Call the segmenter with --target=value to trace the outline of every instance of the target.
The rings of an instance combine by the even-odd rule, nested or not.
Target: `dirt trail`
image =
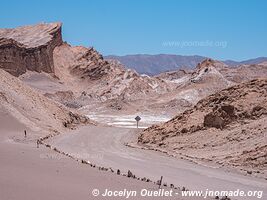
[[[40,148],[36,148],[36,140],[40,135],[40,133],[36,133],[27,128],[13,117],[6,113],[3,113],[0,109],[0,161],[1,165],[0,170],[0,200],[13,200],[17,199],[24,200],[68,200],[107,199],[116,200],[125,199],[125,197],[93,197],[91,193],[94,188],[99,189],[101,194],[107,189],[112,190],[122,190],[124,189],[140,191],[145,188],[151,190],[157,189],[157,186],[151,183],[147,183],[109,173],[110,172],[99,171],[88,166],[75,161],[65,156],[60,155],[52,150],[41,145]],[[128,199],[148,199],[140,196]],[[169,200],[175,198],[159,197],[159,200],[167,199]],[[27,139],[24,138],[24,130],[27,129]]]
[[[133,136],[133,130],[121,128],[107,127],[90,127],[86,126],[69,134],[60,135],[53,138],[50,144],[65,152],[75,154],[77,156],[81,156],[95,164],[116,169],[120,168],[122,172],[126,172],[128,169],[138,176],[143,177],[151,178],[153,181],[158,180],[162,174],[164,177],[164,182],[172,183],[178,186],[185,186],[186,188],[200,190],[236,190],[238,189],[246,191],[253,190],[263,190],[266,198],[267,190],[267,184],[266,180],[241,175],[221,169],[197,165],[183,160],[178,160],[174,158],[168,157],[163,154],[157,152],[131,148],[123,144]],[[256,199],[256,197],[250,197],[246,198],[242,197],[241,199]]]

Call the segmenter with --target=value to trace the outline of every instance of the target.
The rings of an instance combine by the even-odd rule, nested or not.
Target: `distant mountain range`
[[[142,74],[155,75],[163,72],[176,70],[179,69],[190,69],[195,67],[199,62],[203,61],[206,57],[196,55],[190,56],[175,55],[165,54],[152,55],[144,54],[136,54],[134,55],[119,56],[113,55],[105,56],[106,59],[114,59],[120,61],[124,65],[129,68],[136,70],[138,73]],[[257,64],[262,62],[267,61],[267,57],[257,57],[259,58],[251,59],[239,62],[231,60],[222,61],[227,65],[234,66],[242,64]]]
[[[259,58],[250,59],[243,61],[239,62],[231,60],[222,61],[224,62],[224,63],[230,66],[232,66],[244,64],[257,64],[267,61],[267,57],[257,57]]]

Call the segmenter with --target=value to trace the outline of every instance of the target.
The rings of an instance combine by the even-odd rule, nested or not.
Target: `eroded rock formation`
[[[167,152],[168,154],[178,156],[198,162],[212,161],[219,165],[227,165],[258,174],[260,173],[264,174],[267,165],[266,161],[267,155],[266,134],[267,126],[266,122],[267,116],[267,78],[263,79],[258,79],[232,86],[211,95],[199,101],[194,107],[183,112],[164,124],[154,125],[144,130],[140,135],[138,139],[139,144],[144,145],[151,149]]]
[[[13,75],[18,76],[24,73],[28,70],[40,72],[43,71],[49,73],[54,73],[53,51],[55,47],[62,44],[61,27],[61,23],[44,23],[31,26],[26,26],[20,27],[13,29],[0,29],[0,67]]]

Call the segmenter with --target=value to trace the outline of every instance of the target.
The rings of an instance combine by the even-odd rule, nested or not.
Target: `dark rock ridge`
[[[42,71],[49,73],[54,73],[53,51],[55,47],[62,44],[61,23],[43,23],[39,24],[30,26],[25,26],[12,29],[0,29],[0,68],[2,68],[13,75],[18,76],[26,72],[26,70],[41,72]]]

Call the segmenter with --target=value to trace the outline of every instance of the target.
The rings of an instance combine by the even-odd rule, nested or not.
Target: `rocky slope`
[[[234,82],[239,83],[262,77],[267,77],[267,63],[265,62],[263,62],[263,63],[247,65],[240,65],[234,68],[229,68],[222,70],[221,69],[221,73],[225,76],[224,77],[230,81]]]
[[[259,65],[247,66],[242,66],[235,68],[230,68],[221,62],[210,59],[206,59],[197,65],[195,69],[191,70],[181,70],[165,73],[152,77],[144,75],[140,75],[135,71],[125,68],[120,62],[112,60],[104,60],[102,55],[92,48],[78,47],[71,47],[68,43],[55,48],[54,52],[55,68],[55,75],[74,92],[74,98],[66,104],[76,107],[86,106],[91,110],[97,111],[104,110],[128,112],[139,112],[158,113],[172,115],[179,113],[192,106],[198,101],[206,96],[230,86],[238,83],[256,78],[267,76],[267,67]],[[53,98],[58,99],[54,94],[48,95]],[[257,73],[253,70],[257,67]]]
[[[243,66],[236,68],[230,68],[222,62],[207,59],[197,65],[194,70],[180,70],[161,74],[157,76],[153,77],[141,75],[134,71],[126,68],[119,62],[112,60],[107,61],[94,48],[77,47],[73,47],[67,44],[64,44],[55,48],[54,52],[55,72],[55,76],[58,77],[57,84],[50,82],[51,88],[50,92],[45,88],[45,95],[70,107],[75,108],[80,108],[96,112],[118,112],[135,113],[139,111],[156,114],[173,115],[181,112],[193,106],[201,99],[213,93],[230,86],[254,78],[263,77],[267,75],[267,67],[259,65],[250,66]],[[253,72],[256,67],[258,72]]]
[[[28,127],[42,134],[46,132],[57,132],[62,130],[67,127],[71,128],[78,124],[85,123],[90,123],[89,119],[72,111],[64,106],[49,99],[44,96],[25,84],[17,78],[4,71],[0,69],[0,86],[1,84],[0,93],[0,107],[2,112],[8,113],[19,121],[24,124]]]
[[[176,83],[177,86],[175,91],[176,99],[181,99],[186,100],[193,105],[203,98],[207,96],[230,86],[243,82],[258,78],[262,78],[267,77],[267,65],[263,63],[256,65],[242,65],[233,69],[222,62],[210,59],[206,59],[198,64],[194,70],[179,70],[160,74],[157,77],[164,80],[168,82]]]
[[[138,142],[152,149],[157,149],[166,152],[171,155],[178,156],[199,162],[209,161],[222,166],[231,166],[236,167],[249,173],[253,173],[267,177],[267,165],[266,161],[267,157],[267,149],[266,140],[267,126],[266,122],[267,118],[267,79],[258,79],[230,87],[201,100],[192,108],[178,115],[171,120],[161,125],[155,125],[143,131],[139,137]]]
[[[49,24],[39,24],[31,26],[25,26],[12,29],[0,29],[0,68],[4,69],[13,75],[18,76],[24,73],[28,70],[40,72],[43,71],[49,73],[54,72],[53,53],[54,48],[62,44],[61,27],[61,23],[51,23]]]
[[[208,79],[213,79],[217,77],[217,79],[221,78],[222,81],[230,83],[230,82],[235,83],[239,83],[250,80],[258,78],[267,76],[267,63],[263,62],[258,64],[246,65],[239,65],[234,68],[230,67],[222,62],[210,59],[206,59],[201,62],[197,64],[195,69],[189,70],[179,70],[168,72],[162,73],[156,76],[156,77],[174,82],[181,83],[185,81],[184,77],[188,77],[187,81],[188,80],[194,83],[198,83],[208,81]]]
[[[74,93],[76,103],[81,106],[91,104],[97,102],[108,107],[115,108],[115,110],[121,110],[123,106],[127,106],[130,102],[141,101],[146,98],[148,99],[156,98],[168,92],[175,87],[175,84],[169,83],[161,79],[147,76],[141,76],[135,71],[128,69],[118,62],[114,61],[108,61],[103,59],[102,55],[92,48],[78,47],[71,47],[68,43],[56,48],[54,52],[55,68],[55,75],[69,87]]]

